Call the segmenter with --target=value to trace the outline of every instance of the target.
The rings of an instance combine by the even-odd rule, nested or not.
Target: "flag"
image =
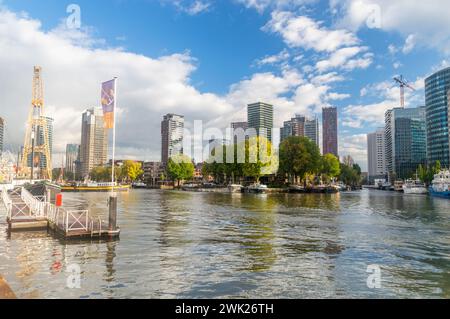
[[[116,79],[115,79],[102,83],[101,102],[103,110],[105,129],[110,129],[114,128],[114,116],[116,100],[115,83]]]

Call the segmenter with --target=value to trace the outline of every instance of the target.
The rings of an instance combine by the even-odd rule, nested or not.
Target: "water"
[[[450,298],[450,201],[422,196],[405,196],[391,192],[367,191],[329,195],[268,195],[191,193],[153,190],[134,190],[119,196],[119,224],[122,230],[120,241],[61,242],[44,232],[7,234],[4,209],[0,210],[0,270],[19,298],[319,298]],[[106,217],[106,194],[101,193],[85,194],[64,194],[65,207],[88,208],[93,213]],[[79,265],[81,272],[81,289],[67,288],[67,267],[74,264]],[[378,265],[381,270],[381,289],[367,288],[368,265]]]

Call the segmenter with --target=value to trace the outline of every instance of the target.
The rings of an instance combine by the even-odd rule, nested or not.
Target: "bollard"
[[[117,196],[115,195],[113,195],[109,197],[109,230],[112,231],[116,231],[117,229]]]

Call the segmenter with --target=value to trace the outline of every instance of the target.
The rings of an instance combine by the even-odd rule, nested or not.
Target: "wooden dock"
[[[120,234],[120,228],[116,227],[115,222],[115,216],[111,217],[111,212],[109,223],[102,221],[100,217],[94,217],[90,215],[88,210],[68,210],[62,207],[58,207],[46,200],[45,196],[34,196],[23,187],[9,191],[2,189],[2,199],[7,211],[7,222],[10,231],[41,230],[47,230],[56,236],[67,239],[93,238],[108,239],[118,238]]]

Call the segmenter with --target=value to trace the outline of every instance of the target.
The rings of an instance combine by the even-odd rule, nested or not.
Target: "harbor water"
[[[0,272],[19,298],[306,298],[450,298],[450,200],[374,190],[336,194],[228,194],[149,190],[132,190],[119,195],[118,224],[121,228],[120,240],[109,242],[95,240],[66,242],[54,238],[45,231],[8,233],[4,208],[0,207]],[[107,193],[64,193],[64,206],[69,209],[86,209],[107,221]],[[379,284],[376,288],[369,284],[374,269],[378,269]]]

